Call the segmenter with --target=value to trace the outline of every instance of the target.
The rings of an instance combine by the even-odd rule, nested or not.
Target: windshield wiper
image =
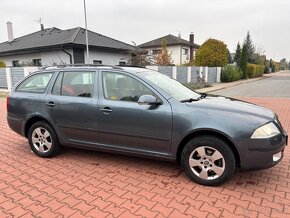
[[[200,96],[201,100],[202,98],[206,98],[207,96],[207,94],[205,93],[198,93],[202,96]]]
[[[190,98],[179,101],[182,103],[189,102],[189,103],[195,101],[199,101],[199,100],[207,97],[207,94],[205,93],[197,93],[201,95],[197,98]]]
[[[185,99],[180,101],[181,103],[190,102],[188,103],[195,101],[199,101],[200,100],[199,96],[198,98],[193,98]]]

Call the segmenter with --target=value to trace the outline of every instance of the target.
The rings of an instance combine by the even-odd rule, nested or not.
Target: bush
[[[200,48],[196,51],[195,61],[195,65],[198,66],[221,67],[227,65],[228,59],[228,53],[227,46],[221,41],[214,39],[208,39],[207,41],[202,44]]]
[[[242,71],[237,67],[233,65],[228,65],[222,69],[221,76],[221,82],[229,82],[233,81],[240,80],[242,76]]]
[[[264,70],[265,72],[265,67],[264,65],[250,64],[248,62],[247,67],[247,73],[249,78],[252,78],[259,77],[263,76]]]
[[[6,67],[6,64],[4,62],[0,61],[0,69],[2,67]]]

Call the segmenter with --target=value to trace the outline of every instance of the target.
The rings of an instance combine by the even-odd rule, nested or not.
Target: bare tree
[[[156,58],[146,50],[138,47],[135,42],[132,41],[133,45],[134,45],[134,49],[130,50],[129,50],[125,53],[128,55],[128,59],[127,63],[130,65],[139,66],[143,66],[156,64]]]

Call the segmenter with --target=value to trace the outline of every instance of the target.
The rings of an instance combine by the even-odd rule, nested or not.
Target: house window
[[[161,50],[162,49],[153,49],[152,52],[153,55],[157,55]]]
[[[93,64],[97,64],[101,65],[102,64],[102,60],[93,60]]]
[[[126,63],[125,61],[119,61],[119,65],[123,66],[127,64]]]
[[[41,59],[33,59],[32,62],[33,62],[33,66],[42,66],[41,61]]]
[[[189,51],[189,49],[185,48],[183,48],[183,55],[188,55]]]
[[[14,60],[13,62],[12,60],[12,65],[13,67],[17,67],[20,66],[19,61],[20,60]]]

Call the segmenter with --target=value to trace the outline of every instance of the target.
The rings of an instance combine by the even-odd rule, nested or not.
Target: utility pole
[[[88,36],[87,24],[86,9],[86,0],[84,0],[84,10],[85,22],[86,36],[86,58],[87,56],[86,60],[86,64],[89,64],[89,51]]]

